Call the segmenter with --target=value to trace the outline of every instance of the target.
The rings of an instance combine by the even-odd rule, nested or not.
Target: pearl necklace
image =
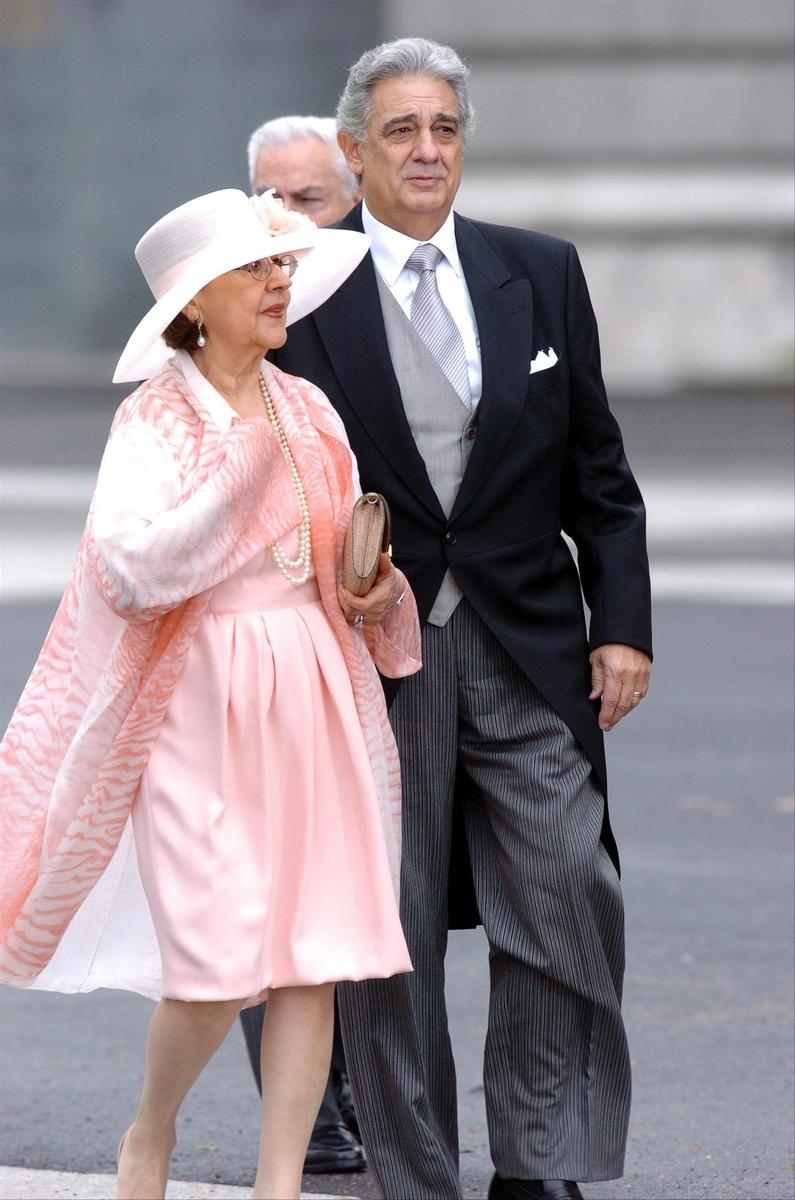
[[[266,384],[261,373],[259,379],[260,390],[269,420],[276,433],[280,448],[289,468],[298,500],[301,516],[299,531],[299,555],[294,559],[289,558],[284,552],[279,542],[274,542],[271,549],[276,564],[283,575],[290,583],[299,586],[306,582],[310,574],[312,566],[311,555],[311,530],[309,509],[303,485],[293,455]],[[299,573],[295,576],[290,572],[300,568]]]

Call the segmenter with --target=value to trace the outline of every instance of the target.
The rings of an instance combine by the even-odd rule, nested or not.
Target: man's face
[[[426,76],[413,78],[387,78],[376,83],[371,91],[372,111],[365,142],[361,144],[341,133],[339,138],[350,168],[361,177],[365,200],[374,217],[391,227],[415,237],[428,238],[441,226],[449,213],[459,186],[462,168],[462,141],[460,112],[454,91],[448,84]]]
[[[263,150],[257,160],[254,178],[254,191],[258,194],[275,187],[276,195],[282,199],[286,208],[306,214],[320,227],[330,226],[348,213],[357,198],[346,192],[341,178],[334,165],[332,150],[317,138],[310,137]]]

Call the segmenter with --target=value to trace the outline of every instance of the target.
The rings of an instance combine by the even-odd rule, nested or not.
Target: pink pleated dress
[[[300,586],[286,580],[269,550],[217,587],[189,654],[144,772],[132,815],[138,865],[162,957],[162,996],[185,1000],[259,999],[271,988],[389,976],[412,969],[396,904],[372,774],[343,654],[324,612],[314,574]],[[290,557],[297,549],[297,531],[281,542]]]

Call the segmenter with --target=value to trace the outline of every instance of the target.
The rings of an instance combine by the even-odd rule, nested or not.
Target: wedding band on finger
[[[358,629],[362,628],[364,624],[365,618],[363,613],[357,613],[354,617],[352,622],[353,626]]]
[[[633,697],[639,700],[644,698],[645,693],[640,691],[633,691]]]

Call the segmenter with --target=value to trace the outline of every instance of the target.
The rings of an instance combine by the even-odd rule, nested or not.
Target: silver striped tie
[[[438,362],[445,374],[467,408],[471,407],[471,398],[466,354],[461,334],[450,312],[444,303],[440,294],[436,277],[436,268],[443,255],[438,248],[430,244],[422,244],[416,247],[406,263],[407,267],[420,273],[420,278],[413,298],[411,310],[411,321],[417,332]]]

